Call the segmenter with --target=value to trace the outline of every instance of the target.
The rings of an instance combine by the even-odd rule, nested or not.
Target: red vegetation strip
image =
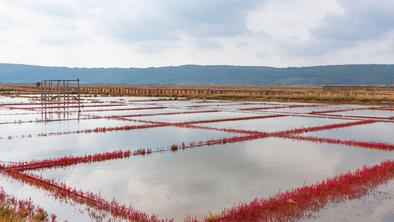
[[[98,112],[102,112],[119,111],[126,111],[141,110],[145,110],[160,109],[164,109],[168,107],[159,106],[155,106],[153,107],[140,107],[130,108],[132,107],[126,108],[122,108],[104,109],[90,109],[80,110],[68,111],[70,110],[62,111],[49,111],[44,113],[49,114],[55,114],[72,113],[76,113],[80,112],[81,113]],[[41,114],[41,112],[37,113],[40,114]]]
[[[210,130],[226,132],[232,133],[247,134],[263,134],[265,135],[267,133],[262,132],[246,130],[233,129],[229,128],[221,128],[215,127],[201,126],[185,123],[171,123],[152,121],[140,120],[136,120],[130,119],[130,121],[141,122],[141,123],[152,124],[157,124],[161,126],[162,127],[167,126],[171,126],[183,128],[198,129],[206,130]]]
[[[126,111],[141,110],[145,110],[160,109],[164,109],[168,107],[158,106],[154,106],[152,107],[145,107],[123,108],[104,109],[94,109],[82,110],[79,112],[98,112],[115,111]],[[58,111],[54,111],[54,113],[61,112],[59,113],[63,113],[65,112]],[[67,111],[69,112],[73,112],[73,111]],[[49,113],[53,113],[51,112],[46,112]],[[78,112],[79,111],[75,111],[74,112]]]
[[[351,111],[362,110],[370,110],[387,111],[394,111],[394,108],[390,107],[362,107],[358,108],[349,108],[337,109],[322,111],[313,111],[308,114],[324,114],[328,113],[343,112]]]
[[[291,112],[293,113],[285,112],[279,112],[288,115],[286,116],[298,117],[315,118],[333,119],[336,120],[353,120],[355,121],[360,120],[364,120],[365,118],[352,117],[339,115],[328,115],[322,114],[310,115],[310,114]],[[376,120],[373,118],[368,118],[374,120]],[[383,120],[379,120],[377,121],[381,121]],[[278,111],[277,113],[279,113]],[[387,119],[386,121],[388,121]]]
[[[57,122],[75,120],[79,120],[100,119],[113,119],[118,120],[129,121],[130,120],[126,118],[139,117],[143,117],[167,115],[189,114],[202,113],[220,112],[217,110],[202,110],[198,111],[194,111],[174,112],[159,113],[143,114],[121,115],[104,116],[90,115],[83,115],[86,117],[67,118],[63,119],[37,120],[26,120],[24,121],[20,120],[18,121],[0,122],[0,125],[16,124],[33,123],[40,123]],[[125,110],[129,110],[131,109],[127,109]]]
[[[57,136],[62,135],[77,134],[96,133],[101,133],[117,131],[126,131],[138,129],[141,129],[150,128],[163,126],[160,124],[145,124],[143,125],[130,125],[115,127],[98,127],[93,129],[89,129],[72,131],[59,132],[49,133],[41,133],[36,135],[40,137],[45,136]]]
[[[203,146],[220,144],[233,143],[245,141],[262,138],[264,137],[268,137],[268,135],[258,134],[253,134],[251,135],[236,136],[232,137],[226,138],[213,139],[204,141],[196,142],[192,142],[188,145],[183,145],[182,148],[193,148]]]
[[[10,163],[6,165],[0,165],[0,169],[21,171],[26,170],[31,170],[45,168],[63,167],[73,165],[84,163],[89,163],[109,160],[116,159],[120,159],[127,158],[131,156],[144,155],[148,155],[154,153],[168,151],[176,151],[182,149],[189,149],[204,146],[208,146],[213,145],[240,142],[248,140],[261,138],[264,137],[260,134],[255,134],[253,135],[236,136],[232,137],[213,139],[203,141],[193,142],[187,144],[183,143],[178,145],[179,144],[174,144],[168,147],[156,148],[157,149],[146,148],[142,148],[135,150],[124,150],[109,152],[99,153],[90,155],[78,156],[69,156],[51,159],[38,160],[27,162],[20,162]]]
[[[352,115],[334,114],[326,114],[328,113],[345,112],[349,111],[366,110],[376,110],[387,111],[391,111],[390,109],[377,107],[363,107],[359,108],[338,109],[322,111],[313,111],[307,114],[323,114],[324,116],[337,117],[359,118],[367,119],[382,120],[389,120],[392,118],[388,117],[382,117],[370,116],[356,115]]]
[[[245,130],[228,128],[223,128],[213,127],[203,126],[183,124],[179,127],[186,128],[195,129],[210,130],[226,132],[230,133],[245,134],[257,134],[262,135],[262,134],[266,135],[269,133],[264,133],[256,131],[249,130]],[[176,124],[175,126],[177,126]]]
[[[264,199],[256,199],[248,203],[239,205],[228,209],[223,210],[220,214],[203,218],[203,221],[212,222],[218,221],[223,222],[246,221],[292,221],[311,214],[311,212],[317,211],[331,202],[339,202],[348,200],[358,198],[366,194],[373,188],[394,178],[394,161],[386,161],[371,167],[364,167],[354,172],[348,172],[330,179],[327,179],[318,184],[300,187],[290,191],[278,194],[272,197]],[[199,221],[196,219],[189,219],[189,221]]]
[[[218,119],[208,120],[201,120],[185,122],[182,122],[181,125],[186,124],[194,124],[211,123],[221,122],[230,121],[237,121],[246,120],[261,119],[270,118],[283,117],[287,115],[283,115],[279,114],[277,115],[272,115],[254,116],[243,117],[229,118]]]
[[[217,221],[224,222],[229,221],[291,221],[308,215],[322,208],[330,202],[338,202],[361,197],[369,192],[369,190],[380,184],[388,181],[394,178],[394,161],[386,161],[371,167],[365,167],[353,173],[349,172],[324,181],[318,184],[309,186],[305,186],[286,192],[277,194],[276,196],[265,199],[255,199],[249,203],[243,204],[227,209],[223,210],[220,214],[206,217],[201,220],[194,218],[187,218],[186,221],[204,221],[208,222]],[[53,193],[56,197],[69,198],[79,203],[88,205],[98,210],[109,212],[114,216],[136,221],[169,221],[167,220],[159,220],[155,215],[149,216],[142,212],[126,206],[118,204],[116,201],[108,202],[98,195],[88,192],[84,192],[67,186],[67,185],[43,178],[38,176],[20,172],[14,169],[8,168],[4,172],[13,178],[21,181],[44,189]],[[124,155],[131,155],[126,151],[125,152],[116,154],[120,159]],[[179,147],[171,147],[171,151],[176,151]]]
[[[332,129],[348,127],[357,125],[361,125],[374,123],[377,121],[371,120],[363,120],[359,121],[351,122],[344,123],[332,124],[320,126],[312,127],[300,128],[289,130],[273,133],[273,136],[287,136],[292,134],[305,133],[315,131],[325,130]]]
[[[353,140],[344,140],[328,138],[315,137],[311,136],[303,136],[293,135],[291,136],[287,136],[286,138],[294,139],[299,140],[306,141],[310,141],[318,143],[319,143],[340,144],[345,145],[357,147],[362,147],[366,148],[383,150],[392,151],[394,150],[394,144],[393,144],[378,142],[357,141]]]
[[[380,121],[390,120],[392,118],[390,117],[381,117],[371,116],[355,115],[347,115],[331,114],[327,114],[323,116],[333,117],[335,118],[336,117],[340,117],[353,118],[364,119],[368,119]]]
[[[59,167],[67,166],[76,164],[80,163],[95,162],[113,159],[120,159],[129,157],[133,153],[128,150],[126,151],[119,151],[100,153],[92,155],[88,155],[76,157],[71,156],[67,157],[63,157],[55,159],[49,159],[27,162],[13,163],[4,168],[8,169],[17,170],[19,171],[24,170],[29,170],[42,168]]]
[[[151,99],[135,100],[127,100],[127,102],[134,102],[132,103],[138,102],[136,103],[141,102],[151,102],[168,101],[189,101],[192,99],[186,98],[179,98],[175,97],[173,98],[167,98]]]
[[[65,118],[63,119],[51,119],[33,120],[18,120],[6,122],[0,122],[0,125],[20,124],[31,123],[41,123],[58,122],[67,121],[78,120],[93,119],[91,118]]]
[[[142,125],[130,125],[115,127],[99,127],[91,129],[79,130],[71,131],[55,132],[43,133],[35,134],[31,134],[16,136],[0,137],[0,139],[8,139],[8,140],[20,138],[44,137],[51,136],[58,136],[76,134],[80,134],[99,133],[103,133],[117,131],[127,131],[139,129],[143,129],[150,128],[166,126],[167,125],[161,124],[146,124]]]
[[[87,205],[92,207],[97,210],[109,212],[112,216],[123,218],[130,221],[143,222],[156,222],[173,221],[171,220],[163,219],[159,219],[154,215],[148,215],[141,211],[135,210],[134,208],[125,206],[120,204],[114,200],[110,201],[112,202],[107,201],[100,196],[89,192],[84,192],[68,186],[63,183],[58,183],[53,180],[46,179],[39,176],[21,172],[13,170],[8,170],[4,172],[9,176],[15,179],[34,186],[41,188],[50,192],[58,198],[69,198],[78,203]]]
[[[394,107],[371,107],[369,108],[368,109],[368,110],[372,110],[385,111],[394,111]]]
[[[44,104],[41,102],[29,102],[25,103],[0,103],[0,106],[41,106]],[[47,105],[64,105],[65,103],[65,102],[51,102],[49,103],[44,103]],[[68,104],[79,104],[86,103],[83,101],[79,101],[81,102],[75,101],[68,101],[70,102],[66,102]],[[96,102],[88,102],[91,103],[98,103]]]
[[[0,190],[0,204],[2,208],[10,209],[9,213],[13,215],[12,218],[16,219],[17,218],[24,219],[24,221],[35,221],[34,218],[49,219],[47,214],[43,209],[39,207],[34,205],[31,200],[18,200],[14,197],[8,194],[7,195],[1,187]],[[51,221],[54,222],[56,221],[56,217],[55,215],[51,215]],[[48,221],[50,220],[45,220]]]
[[[261,110],[278,109],[295,108],[312,107],[316,107],[320,105],[293,105],[285,106],[277,105],[279,106],[265,107],[260,107],[244,108],[238,110],[247,111],[256,111]]]
[[[232,133],[246,134],[250,136],[240,136],[244,139],[242,141],[262,138],[269,137],[281,137],[293,139],[314,141],[317,142],[323,142],[335,144],[342,144],[352,146],[370,148],[377,149],[390,150],[394,150],[394,145],[385,143],[373,142],[366,142],[350,140],[343,140],[323,138],[313,137],[309,137],[294,135],[297,134],[323,130],[340,128],[373,123],[376,121],[368,120],[362,120],[362,121],[334,124],[327,125],[314,127],[303,128],[299,128],[291,130],[270,133],[254,131],[244,130],[231,129],[227,128],[219,128],[202,126],[190,125],[182,125],[180,127],[201,129],[222,131]]]
[[[314,111],[307,113],[310,114],[324,114],[328,113],[343,112],[349,111],[362,110],[368,109],[370,108],[363,107],[361,108],[350,108],[336,109],[321,111]]]
[[[121,120],[130,120],[124,118],[140,117],[159,116],[175,115],[184,114],[191,114],[204,113],[208,113],[219,112],[219,110],[214,109],[216,110],[214,110],[205,110],[191,111],[173,112],[158,113],[144,114],[140,114],[122,115],[102,116],[95,116],[95,118],[103,118]]]
[[[58,114],[73,113],[77,113],[96,112],[100,112],[119,111],[126,111],[131,110],[129,111],[136,110],[143,110],[160,109],[164,109],[168,107],[158,106],[154,106],[156,107],[148,107],[128,108],[124,108],[104,109],[99,109],[71,110],[50,111],[45,112],[45,114]],[[0,114],[1,116],[6,115],[6,116],[21,115],[44,114],[42,113],[44,112],[27,112],[23,113],[6,113]]]
[[[10,107],[6,106],[6,108],[10,109],[23,110],[28,110],[33,111],[45,109],[51,109],[68,108],[78,108],[95,107],[102,107],[119,106],[125,106],[125,104],[103,104],[101,105],[74,105],[56,106],[51,106],[33,107]]]

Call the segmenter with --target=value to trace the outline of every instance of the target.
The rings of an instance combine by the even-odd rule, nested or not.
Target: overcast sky
[[[303,66],[328,64],[371,63],[394,63],[394,0],[55,0],[0,0],[0,63],[17,63],[62,66],[95,67],[140,67],[191,64],[222,64],[272,66],[282,67],[291,66]]]

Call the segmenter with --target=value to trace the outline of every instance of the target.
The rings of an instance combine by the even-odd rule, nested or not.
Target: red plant
[[[119,203],[114,200],[110,202],[95,194],[90,192],[84,192],[68,186],[63,183],[58,183],[53,180],[46,179],[40,176],[34,175],[27,173],[23,173],[19,171],[13,170],[6,170],[5,173],[12,178],[23,182],[43,189],[48,191],[53,194],[56,198],[71,199],[78,203],[87,205],[97,210],[102,211],[109,212],[113,216],[123,218],[130,221],[143,222],[169,222],[174,220],[162,219],[158,219],[158,217],[154,215],[149,215],[141,211],[135,210],[134,208],[119,204]]]
[[[75,113],[79,112],[81,113],[100,112],[119,111],[126,111],[143,110],[162,109],[164,109],[168,107],[159,106],[155,106],[153,107],[134,107],[122,108],[104,109],[91,109],[73,110],[68,110],[52,111],[45,112],[48,114],[56,114],[61,113],[59,114],[66,113]],[[40,114],[41,112],[37,113]]]
[[[142,117],[157,116],[174,115],[183,114],[187,114],[206,113],[219,112],[219,110],[200,110],[198,111],[192,111],[172,112],[160,113],[146,114],[142,114],[120,115],[104,116],[90,115],[83,115],[86,117],[66,118],[62,119],[38,120],[24,120],[26,121],[17,120],[6,122],[0,122],[0,125],[13,124],[34,123],[40,123],[57,122],[75,120],[79,120],[100,119],[111,119],[127,121],[135,121],[126,118],[137,117]],[[127,110],[132,110],[130,109],[124,109]],[[63,112],[58,112],[61,113]]]
[[[331,114],[324,114],[324,116],[335,118],[350,118],[365,119],[369,119],[378,121],[383,120],[383,121],[392,119],[389,117],[381,117],[371,116],[355,115],[347,115]]]
[[[377,121],[371,120],[362,120],[360,121],[351,122],[343,123],[331,124],[327,125],[312,127],[300,128],[294,129],[278,132],[272,133],[272,136],[287,136],[293,134],[305,133],[315,131],[325,130],[332,129],[348,127],[357,125],[361,125],[374,123]]]
[[[351,146],[356,147],[361,147],[366,148],[383,150],[392,151],[394,150],[394,144],[385,143],[381,142],[375,142],[348,140],[344,140],[328,138],[315,137],[311,136],[290,135],[290,136],[285,137],[288,138],[298,140],[310,141],[320,143],[339,144]]]
[[[312,212],[317,211],[326,205],[330,202],[337,202],[360,197],[368,193],[368,191],[378,185],[394,178],[394,161],[386,161],[371,167],[364,167],[353,173],[349,172],[324,181],[318,184],[309,186],[305,186],[286,192],[277,194],[276,196],[265,199],[257,199],[245,204],[240,204],[232,208],[226,209],[216,215],[204,217],[202,221],[281,221],[285,221],[294,220],[303,216],[307,216]],[[86,204],[98,210],[110,212],[113,216],[128,219],[135,221],[167,221],[165,220],[160,220],[154,215],[150,216],[140,211],[121,205],[114,201],[108,202],[101,197],[92,193],[80,191],[63,184],[34,175],[20,172],[15,168],[5,168],[6,174],[17,180],[42,188],[50,192],[57,197],[66,198],[70,198],[75,201],[82,204]],[[188,217],[185,221],[201,221],[199,219]],[[201,142],[194,144],[190,144],[190,147],[203,145]],[[205,145],[211,143],[206,141]]]
[[[132,107],[128,108],[124,108],[104,109],[92,109],[72,110],[63,110],[51,111],[47,111],[46,114],[55,114],[72,113],[76,113],[81,112],[79,113],[98,112],[118,111],[123,111],[142,110],[162,109],[166,109],[167,107],[160,106],[157,106],[153,107],[141,107],[134,108]],[[36,114],[40,114],[43,112],[27,112],[23,113],[12,113],[0,114],[1,115],[25,115]]]
[[[278,222],[283,221],[293,221],[302,217],[308,216],[313,212],[317,211],[325,206],[329,203],[344,201],[361,197],[377,186],[394,178],[394,161],[386,161],[371,167],[364,167],[354,172],[348,172],[330,179],[327,179],[318,184],[297,188],[293,190],[277,194],[275,196],[263,199],[256,199],[248,203],[238,205],[232,208],[224,209],[220,214],[204,217],[201,221],[211,222],[219,221],[222,222],[247,221],[274,221]],[[187,221],[200,221],[196,218],[187,218]]]
[[[370,110],[387,111],[394,111],[394,108],[390,107],[361,107],[357,108],[349,108],[337,109],[321,111],[313,111],[308,114],[324,114],[328,113],[345,112],[349,111],[364,110]]]
[[[377,110],[380,111],[378,110],[383,111],[394,111],[394,107],[369,107],[368,110]]]
[[[224,128],[212,127],[195,125],[183,124],[181,122],[180,126],[179,124],[174,125],[177,126],[184,128],[198,129],[207,130],[221,131],[224,132],[242,134],[264,134],[264,133],[256,131],[248,130],[244,130],[228,128]]]
[[[139,117],[160,116],[174,115],[185,114],[207,113],[218,112],[220,111],[218,110],[199,110],[197,111],[191,111],[173,112],[160,113],[144,114],[140,114],[122,115],[102,116],[95,116],[95,118],[99,119],[104,118],[108,119],[125,120],[130,120],[126,118]]]
[[[28,162],[11,163],[11,164],[1,167],[4,169],[21,171],[22,170],[29,170],[41,168],[62,167],[81,163],[94,162],[115,159],[120,159],[129,157],[133,152],[129,150],[124,151],[117,151],[100,153],[91,155],[79,156],[80,157],[74,156],[62,157],[55,159],[47,159]]]
[[[26,103],[0,103],[0,106],[39,106],[43,104],[44,103],[38,102],[28,102]],[[51,105],[64,105],[64,102],[56,102],[52,101],[52,102],[46,104]],[[85,102],[81,101],[82,102],[74,101],[70,101],[66,103],[69,104],[80,104]],[[96,102],[89,102],[90,104],[93,103],[98,103]]]
[[[320,105],[315,105],[314,104],[310,105],[280,105],[269,107],[260,107],[244,108],[238,110],[247,111],[252,111],[265,110],[278,109],[295,108],[312,107],[316,107]]]
[[[374,123],[380,120],[387,120],[388,118],[349,116],[336,115],[327,113],[353,110],[370,109],[366,108],[344,109],[312,112],[308,114],[317,114],[327,118],[344,119],[348,117],[368,118],[365,120],[312,127],[306,127],[270,133],[247,130],[201,126],[195,124],[282,117],[287,115],[278,114],[267,116],[254,116],[208,120],[201,120],[176,123],[172,123],[127,119],[131,117],[138,117],[198,113],[219,112],[219,110],[205,110],[143,114],[102,116],[86,115],[80,119],[99,119],[103,118],[145,123],[144,125],[130,125],[114,127],[101,127],[90,129],[60,132],[42,133],[31,135],[22,135],[17,138],[37,136],[54,136],[84,133],[100,133],[116,131],[123,131],[147,128],[171,126],[184,128],[210,130],[241,134],[236,136],[192,142],[188,144],[183,143],[154,149],[146,148],[108,152],[82,156],[73,156],[0,165],[0,171],[17,180],[45,189],[57,197],[71,199],[76,202],[87,205],[99,211],[109,212],[113,216],[135,221],[173,221],[171,220],[160,220],[154,215],[148,215],[142,212],[118,203],[114,201],[110,202],[95,194],[78,190],[61,183],[22,171],[44,168],[64,167],[77,164],[127,158],[133,155],[146,155],[157,152],[175,151],[219,144],[233,143],[267,137],[277,137],[325,143],[340,144],[359,147],[388,150],[394,150],[394,144],[332,139],[298,135],[302,133]],[[280,193],[273,197],[265,199],[257,199],[249,203],[237,205],[218,214],[201,218],[186,218],[186,221],[281,221],[294,220],[318,210],[331,201],[341,201],[359,197],[365,194],[372,188],[384,182],[394,178],[394,161],[387,161],[372,167],[365,167],[352,173],[346,173],[331,179],[326,180],[319,184],[298,188],[288,192]],[[258,107],[242,109],[240,110],[257,110],[308,107],[314,107],[319,105],[294,105],[284,106],[274,105],[270,107]],[[161,109],[166,107],[158,107],[136,108],[125,108],[82,110],[82,112],[91,112],[152,109]],[[67,106],[68,108],[81,107],[121,106],[126,104],[112,103],[114,104]],[[12,107],[18,109],[36,110],[35,104],[30,107]],[[294,115],[311,117],[311,115],[294,113],[288,115]],[[47,108],[63,108],[63,106],[50,106]],[[18,123],[31,122],[35,121],[22,121]],[[190,106],[195,109],[199,106]],[[17,137],[7,137],[12,139]]]
[[[24,138],[41,137],[54,136],[58,136],[76,134],[80,134],[99,133],[103,133],[117,131],[127,131],[139,129],[143,129],[150,128],[166,126],[167,125],[161,124],[145,124],[143,125],[130,125],[114,127],[99,127],[91,129],[79,130],[70,131],[56,132],[43,133],[33,134],[22,135],[16,136],[0,137],[0,139],[7,139],[9,140],[19,138]]]
[[[199,120],[186,122],[178,123],[182,125],[189,124],[194,124],[211,123],[221,122],[232,121],[250,120],[257,119],[274,118],[279,117],[283,117],[287,115],[276,114],[278,115],[271,115],[253,116],[242,117],[228,118],[219,119],[205,120]]]
[[[34,107],[19,107],[5,106],[6,108],[11,109],[22,110],[26,110],[35,111],[45,109],[51,109],[70,108],[77,108],[96,107],[100,107],[119,106],[124,106],[126,105],[121,103],[119,104],[111,104],[89,105],[90,104],[83,105],[85,104],[77,105],[62,105],[52,106]]]
[[[346,108],[336,109],[321,111],[313,111],[308,113],[311,114],[325,114],[329,113],[344,112],[348,111],[363,110],[368,109],[370,108],[363,107],[361,108]]]
[[[37,206],[35,206],[31,200],[18,200],[13,196],[6,194],[2,188],[0,188],[0,204],[3,209],[5,208],[11,211],[7,212],[11,214],[12,214],[11,218],[18,219],[23,219],[26,221],[35,221],[34,218],[47,219],[49,219],[47,213],[41,208]],[[51,222],[55,222],[56,220],[56,216],[51,214],[50,219],[51,217]]]
[[[38,160],[34,160],[29,162],[20,162],[5,164],[0,165],[0,169],[24,171],[25,170],[31,170],[43,168],[63,167],[77,164],[86,163],[96,162],[115,159],[120,159],[127,158],[131,156],[152,154],[157,152],[172,151],[174,152],[181,148],[184,149],[189,149],[198,147],[218,144],[222,144],[239,142],[254,139],[261,138],[269,134],[251,134],[251,135],[228,137],[230,138],[223,138],[206,140],[204,141],[192,142],[188,144],[183,143],[179,145],[178,144],[174,144],[168,147],[160,147],[155,149],[147,148],[142,148],[135,150],[124,150],[108,152],[94,154],[90,155],[78,156],[69,156],[51,159]]]

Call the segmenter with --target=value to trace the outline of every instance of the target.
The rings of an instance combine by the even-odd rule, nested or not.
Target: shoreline
[[[80,91],[83,94],[106,96],[127,96],[160,97],[176,97],[192,99],[232,100],[247,101],[265,101],[288,102],[322,103],[337,104],[357,104],[380,105],[390,105],[394,104],[394,86],[323,86],[301,85],[187,85],[183,84],[175,85],[103,85],[81,84]],[[0,95],[15,96],[22,94],[35,94],[40,93],[40,89],[34,84],[0,84]]]

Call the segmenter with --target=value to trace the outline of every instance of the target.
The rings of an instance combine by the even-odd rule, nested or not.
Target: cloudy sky
[[[188,64],[222,64],[275,66],[279,67],[330,64],[369,63],[394,63],[394,0],[216,0],[44,0],[0,0],[0,63],[20,63],[59,66],[96,67],[140,67]]]

